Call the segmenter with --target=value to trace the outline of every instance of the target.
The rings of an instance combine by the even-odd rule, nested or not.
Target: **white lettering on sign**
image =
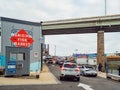
[[[8,65],[8,69],[13,69],[17,67],[14,65]]]
[[[15,46],[20,47],[27,47],[25,48],[29,47],[30,47],[30,46],[34,41],[32,37],[23,29],[20,30],[20,31],[13,35],[10,39],[14,44]]]
[[[17,46],[23,46],[27,47],[28,46],[29,48],[30,44],[31,43],[24,42],[26,43],[18,42],[13,43]]]
[[[23,42],[27,42],[27,39],[25,38],[17,38],[18,41]]]

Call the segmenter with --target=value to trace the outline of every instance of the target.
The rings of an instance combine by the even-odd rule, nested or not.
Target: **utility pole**
[[[78,49],[75,49],[75,55],[76,53],[75,58],[75,62],[77,62],[77,53]]]
[[[105,17],[107,13],[107,11],[106,8],[107,10],[106,4],[106,0],[105,1]]]

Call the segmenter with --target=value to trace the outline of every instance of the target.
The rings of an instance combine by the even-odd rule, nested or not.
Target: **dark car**
[[[63,65],[64,64],[64,60],[60,60],[58,63],[58,65]]]
[[[47,61],[48,64],[53,64],[53,59],[50,59],[48,60]]]
[[[72,61],[69,60],[65,60],[65,63],[70,62]]]

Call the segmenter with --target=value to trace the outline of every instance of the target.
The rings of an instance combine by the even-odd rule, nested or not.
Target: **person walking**
[[[102,64],[100,62],[98,67],[99,71],[102,71]]]
[[[118,74],[120,77],[120,66],[118,66]]]

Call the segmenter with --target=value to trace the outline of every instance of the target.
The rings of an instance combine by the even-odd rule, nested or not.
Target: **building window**
[[[25,60],[25,53],[10,53],[10,60],[13,61],[21,61]]]

